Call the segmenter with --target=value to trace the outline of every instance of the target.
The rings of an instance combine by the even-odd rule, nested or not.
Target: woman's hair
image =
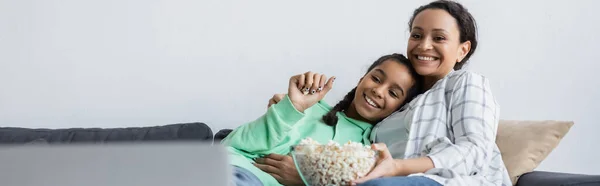
[[[445,0],[438,0],[425,5],[420,7],[415,10],[409,22],[409,30],[412,30],[412,25],[415,18],[419,13],[425,10],[430,9],[439,9],[444,10],[450,14],[456,21],[459,29],[460,35],[459,39],[462,44],[467,41],[471,41],[471,46],[470,50],[464,58],[460,62],[455,64],[454,69],[459,70],[465,65],[470,57],[475,51],[477,47],[477,28],[475,20],[465,7],[460,4],[456,2]]]
[[[418,75],[416,71],[408,59],[403,55],[394,53],[394,54],[382,56],[377,60],[370,66],[365,74],[367,74],[376,67],[380,65],[387,60],[391,60],[399,63],[408,67],[412,77],[415,79],[415,84],[409,89],[405,101],[397,108],[399,109],[405,104],[411,101],[416,95],[420,93],[421,89],[421,85],[422,77]],[[355,96],[356,86],[339,102],[326,114],[321,118],[327,125],[334,126],[337,124],[338,119],[337,112],[342,112],[347,110],[350,106]]]

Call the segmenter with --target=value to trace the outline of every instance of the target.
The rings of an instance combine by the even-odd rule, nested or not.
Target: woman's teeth
[[[436,59],[435,57],[431,57],[421,56],[417,56],[417,59],[425,61],[432,61]]]

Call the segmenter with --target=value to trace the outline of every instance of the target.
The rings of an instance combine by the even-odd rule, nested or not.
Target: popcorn
[[[294,155],[299,168],[308,185],[349,185],[351,181],[363,177],[372,170],[375,164],[375,152],[368,146],[358,143],[350,141],[342,145],[334,141],[330,140],[327,145],[322,145],[310,138],[302,139],[298,146],[294,146]]]

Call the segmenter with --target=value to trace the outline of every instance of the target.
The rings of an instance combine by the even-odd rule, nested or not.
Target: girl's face
[[[373,123],[385,118],[398,109],[405,100],[410,88],[415,85],[415,80],[412,76],[407,66],[400,63],[394,60],[387,60],[367,73],[360,81],[356,88],[355,96],[352,102],[349,110],[356,111],[354,114],[358,114],[358,117],[352,117],[365,121]]]
[[[460,43],[460,32],[456,20],[447,11],[440,9],[428,9],[417,14],[413,22],[407,48],[407,56],[416,70],[418,74],[428,77],[435,77],[435,79],[441,79],[453,69],[454,65],[462,60],[470,50],[470,41]]]

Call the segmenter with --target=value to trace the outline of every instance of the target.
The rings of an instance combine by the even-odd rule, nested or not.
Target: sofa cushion
[[[501,120],[498,127],[498,132],[496,142],[501,152],[502,158],[505,164],[513,184],[516,184],[519,177],[523,174],[533,171],[559,143],[569,130],[574,123],[570,121],[527,121],[505,120]]]
[[[51,143],[64,143],[87,142],[97,143],[110,142],[135,141],[167,141],[176,140],[180,141],[185,140],[189,140],[212,141],[213,135],[212,130],[205,123],[182,123],[178,124],[174,124],[161,126],[141,127],[115,128],[80,128],[58,129],[34,129],[10,127],[4,127],[0,128],[0,144],[22,144],[29,143],[41,140]]]

